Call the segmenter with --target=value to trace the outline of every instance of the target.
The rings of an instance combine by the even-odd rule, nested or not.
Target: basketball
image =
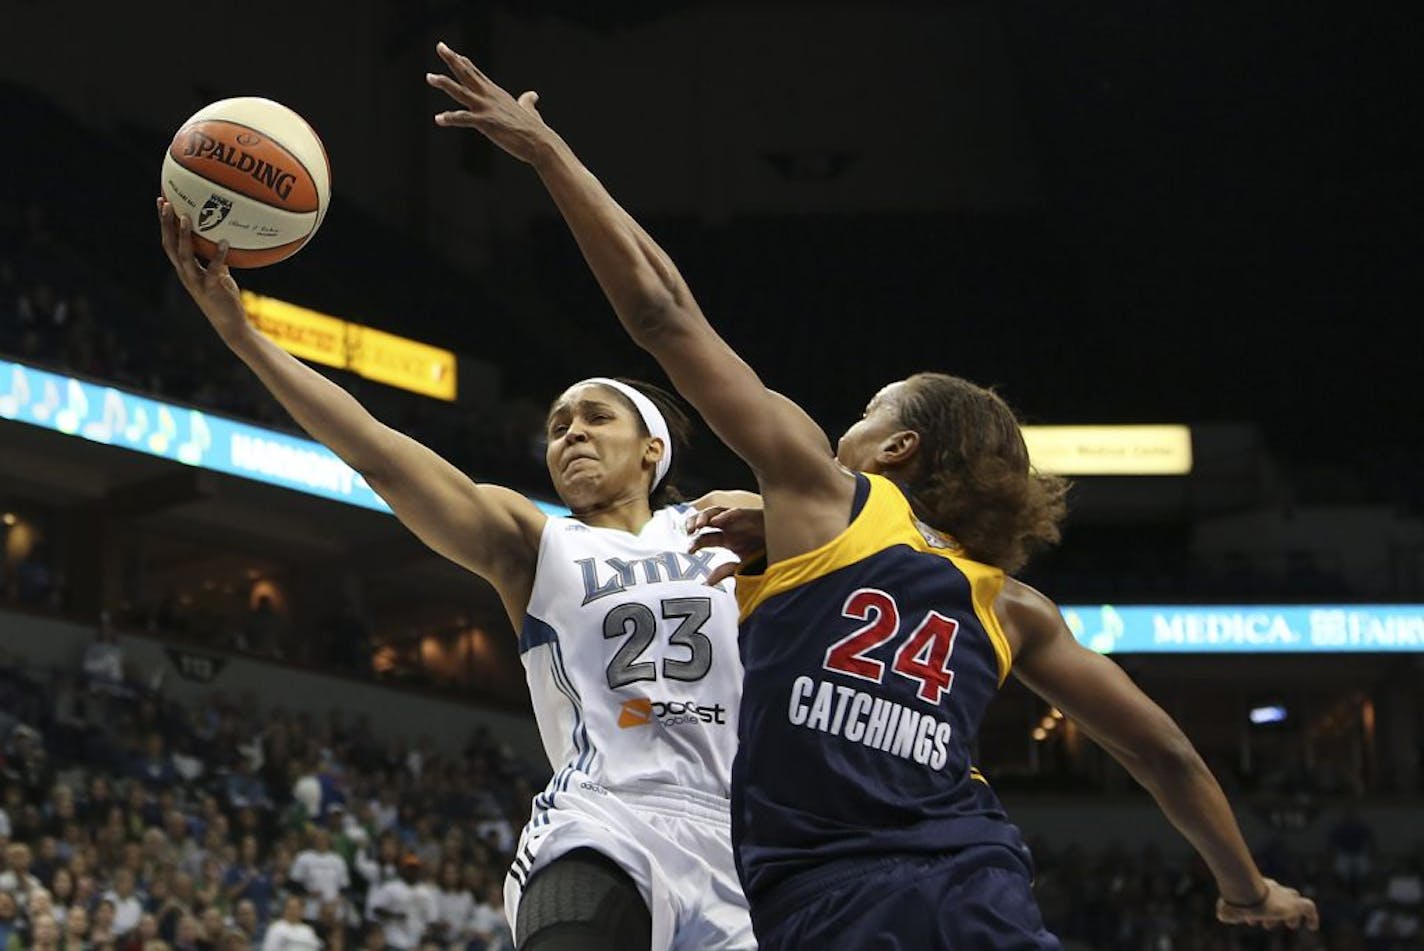
[[[274,101],[254,96],[219,100],[198,111],[182,124],[163,158],[161,190],[177,214],[191,217],[195,252],[201,257],[211,259],[224,238],[229,242],[228,265],[237,268],[253,268],[271,264],[295,254],[316,232],[328,208],[330,196],[330,169],[325,150],[313,128],[296,112]]]

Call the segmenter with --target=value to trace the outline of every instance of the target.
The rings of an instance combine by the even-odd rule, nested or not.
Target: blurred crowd
[[[79,672],[39,672],[8,661],[0,665],[0,951],[29,947],[169,951],[306,948],[435,949],[494,951],[512,946],[500,897],[505,869],[535,787],[544,778],[483,732],[476,732],[458,756],[435,751],[429,739],[380,743],[374,738],[368,718],[347,719],[335,710],[325,720],[278,709],[260,715],[254,699],[217,696],[187,708],[125,678],[116,645],[101,639],[87,651]]]
[[[1316,901],[1322,919],[1318,934],[1222,927],[1213,918],[1217,891],[1205,865],[1197,859],[1174,861],[1152,848],[1136,852],[1109,845],[1092,853],[1077,847],[1055,849],[1038,842],[1033,849],[1036,865],[1035,892],[1048,927],[1063,940],[1066,951],[1303,951],[1314,948],[1335,951],[1420,951],[1424,946],[1424,850],[1404,860],[1381,860],[1368,827],[1349,816],[1331,831],[1327,854],[1299,855],[1276,840],[1256,851],[1263,873],[1300,889]]]
[[[457,756],[436,751],[429,740],[378,742],[367,718],[257,710],[255,698],[215,695],[186,707],[127,677],[120,645],[102,634],[87,648],[76,671],[38,671],[7,658],[0,662],[0,951],[54,947],[135,951],[223,951],[333,948],[490,951],[512,947],[501,903],[504,872],[534,791],[547,774],[522,763],[487,733],[476,732]],[[1370,826],[1349,811],[1330,828],[1326,853],[1299,855],[1278,840],[1257,846],[1263,873],[1298,886],[1317,900],[1324,925],[1318,935],[1226,929],[1213,922],[1215,890],[1203,864],[1110,845],[1092,851],[1035,842],[1036,891],[1047,923],[1070,951],[1255,951],[1424,949],[1424,849],[1406,858],[1381,855]]]

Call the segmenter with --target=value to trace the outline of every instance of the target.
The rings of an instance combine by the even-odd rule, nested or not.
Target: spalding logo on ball
[[[191,116],[176,133],[163,162],[161,190],[178,214],[187,214],[192,221],[195,253],[204,258],[215,256],[218,242],[226,239],[230,247],[227,263],[236,268],[255,268],[290,257],[313,236],[327,211],[330,197],[330,168],[324,147],[312,127],[294,111],[272,100],[256,97],[239,97],[215,102]]]

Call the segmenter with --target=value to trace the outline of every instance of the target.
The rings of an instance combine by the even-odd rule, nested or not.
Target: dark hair
[[[671,464],[667,474],[652,493],[649,500],[650,508],[655,511],[666,506],[683,500],[683,496],[675,485],[680,463],[690,444],[691,428],[690,420],[679,399],[660,387],[640,380],[621,377],[612,377],[617,381],[633,388],[650,400],[663,416],[673,445],[664,449],[672,452]],[[644,436],[651,435],[633,404],[623,394],[618,394],[619,398],[632,409]]]
[[[939,373],[919,373],[909,378],[898,407],[900,422],[920,435],[919,464],[907,492],[917,513],[930,525],[952,536],[970,558],[1012,572],[1022,568],[1033,553],[1060,540],[1069,483],[1060,477],[1040,474],[1032,469],[1017,417],[998,394],[961,378]]]

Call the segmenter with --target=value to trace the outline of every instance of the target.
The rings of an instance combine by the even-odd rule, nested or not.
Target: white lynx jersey
[[[550,787],[534,801],[537,813],[574,778],[613,789],[648,783],[687,787],[722,797],[729,796],[731,766],[736,746],[738,707],[742,674],[737,641],[737,607],[730,578],[713,588],[706,583],[711,569],[736,558],[724,548],[689,553],[684,521],[691,507],[680,505],[658,510],[639,534],[589,526],[569,518],[550,517],[542,531],[534,586],[519,641],[541,737],[555,774]]]

